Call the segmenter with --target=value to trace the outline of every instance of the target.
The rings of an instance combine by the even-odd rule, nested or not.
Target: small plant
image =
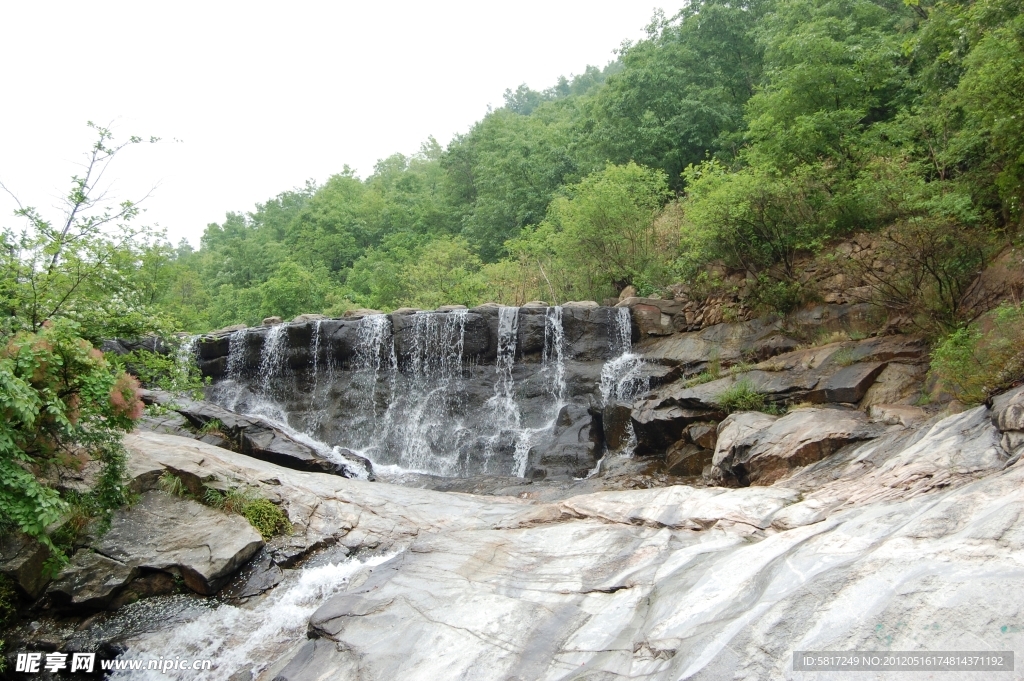
[[[215,418],[205,422],[198,432],[202,434],[216,434],[220,435],[223,434],[223,423],[218,419]]]
[[[773,413],[777,411],[777,407],[768,403],[765,395],[757,391],[749,380],[741,379],[725,390],[719,395],[716,401],[728,414],[739,411],[759,411],[767,413]]]
[[[291,524],[285,512],[269,500],[259,496],[251,490],[244,488],[237,488],[222,492],[208,487],[204,497],[204,502],[208,505],[245,517],[255,529],[259,531],[264,540],[268,540],[274,536],[291,533]]]
[[[686,387],[692,387],[710,382],[718,379],[719,375],[708,370],[704,370],[704,371],[690,378],[686,382]]]
[[[183,497],[188,496],[188,491],[184,483],[180,477],[174,474],[169,471],[165,471],[160,477],[158,481],[159,487],[164,491],[174,496]]]
[[[734,376],[751,371],[755,368],[753,364],[746,362],[740,362],[729,367],[728,373],[730,376]]]
[[[833,353],[830,357],[831,362],[836,365],[844,367],[852,365],[856,362],[856,357],[852,348],[844,347]]]
[[[869,336],[865,331],[851,330],[848,334],[850,340],[855,341],[860,341],[865,339]]]
[[[1024,378],[1024,312],[1020,306],[1004,304],[982,319],[980,323],[958,329],[947,335],[933,350],[931,368],[943,387],[966,405],[978,404],[985,401],[988,397],[1012,386]]]

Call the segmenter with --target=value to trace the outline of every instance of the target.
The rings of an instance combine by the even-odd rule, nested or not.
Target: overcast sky
[[[347,164],[365,178],[377,160],[396,152],[413,153],[430,134],[444,145],[486,113],[488,105],[501,106],[503,91],[524,82],[539,90],[553,85],[559,75],[581,72],[587,64],[605,66],[622,40],[642,38],[655,2],[524,0],[514,3],[460,2],[108,2],[5,2],[0,10],[0,63],[4,64],[3,105],[0,109],[0,180],[26,204],[50,212],[93,138],[85,122],[112,123],[118,138],[134,134],[162,137],[162,143],[131,148],[111,169],[114,195],[134,199],[157,187],[145,204],[144,221],[163,226],[174,241],[184,236],[196,245],[207,222],[220,222],[227,211],[250,211],[255,204],[311,179],[321,182]],[[0,196],[1,224],[12,225],[13,201]],[[672,15],[683,1],[656,4]]]

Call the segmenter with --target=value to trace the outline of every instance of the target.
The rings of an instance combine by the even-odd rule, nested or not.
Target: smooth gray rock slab
[[[151,569],[180,574],[189,588],[204,595],[214,594],[264,543],[258,532],[243,517],[218,511],[193,501],[154,491],[144,493],[137,505],[116,511],[106,534],[90,543],[94,550],[129,567]]]
[[[137,576],[139,568],[130,566],[87,549],[81,549],[75,553],[68,565],[48,587],[47,593],[57,602],[87,609],[100,609],[106,607],[121,590]]]

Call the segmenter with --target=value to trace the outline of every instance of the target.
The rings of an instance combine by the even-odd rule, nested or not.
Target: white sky
[[[396,152],[413,153],[431,133],[443,145],[485,114],[488,105],[501,106],[503,91],[525,82],[537,90],[552,86],[559,75],[582,72],[587,64],[605,66],[623,39],[640,39],[657,3],[671,16],[684,1],[524,0],[515,3],[445,2],[116,2],[93,0],[86,2],[4,2],[0,10],[0,59],[4,72],[0,127],[0,180],[26,204],[50,213],[93,139],[85,121],[114,125],[116,137],[156,135],[162,143],[131,148],[112,165],[113,195],[134,200],[156,185],[142,220],[165,227],[173,242],[184,236],[196,245],[207,223],[221,221],[227,211],[243,211],[310,178],[321,182],[348,163],[364,178],[377,160]],[[0,195],[0,225],[14,225],[13,200]]]

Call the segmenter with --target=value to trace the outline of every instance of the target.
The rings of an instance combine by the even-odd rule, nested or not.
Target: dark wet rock
[[[686,433],[688,441],[702,448],[712,450],[716,449],[717,439],[717,432],[718,424],[709,422],[707,423],[696,423],[691,425],[686,429]]]
[[[794,469],[822,460],[848,444],[877,437],[884,432],[884,428],[870,421],[864,413],[856,410],[832,408],[807,408],[796,410],[780,418],[754,412],[737,413],[730,416],[719,425],[718,440],[713,463],[713,479],[742,485],[770,485]]]
[[[605,406],[602,411],[602,420],[604,439],[609,450],[614,451],[622,450],[628,443],[632,434],[630,430],[632,409],[630,405],[619,402],[614,402]]]
[[[212,422],[220,422],[216,429],[225,436],[231,444],[231,448],[253,457],[297,470],[332,473],[348,477],[372,477],[372,466],[369,461],[348,450],[338,452],[347,461],[341,462],[328,459],[312,447],[296,440],[279,428],[259,418],[241,415],[208,402],[185,401],[175,406],[176,411],[184,416],[195,428],[200,429]],[[218,437],[211,444],[221,446]]]
[[[137,505],[115,511],[109,530],[90,545],[96,552],[132,568],[164,571],[180,575],[191,590],[207,596],[216,593],[230,577],[264,545],[262,538],[245,518],[215,510],[194,501],[154,491],[144,493]]]
[[[631,415],[632,425],[637,440],[636,455],[663,454],[669,446],[681,439],[687,427],[692,423],[721,418],[725,415],[714,409],[692,409],[671,405],[662,407],[649,401],[632,410]]]
[[[39,597],[49,582],[44,565],[50,554],[49,549],[37,541],[19,532],[9,532],[0,537],[0,575],[4,575],[20,588],[23,593],[33,599]]]
[[[702,475],[705,467],[711,464],[714,454],[712,450],[702,448],[684,441],[680,441],[671,447],[666,454],[665,470],[669,475],[691,477]]]
[[[219,596],[228,599],[244,599],[259,595],[271,589],[281,582],[284,576],[283,572],[273,559],[270,553],[264,548],[240,570],[220,592]]]
[[[546,475],[555,475],[581,477],[595,466],[598,458],[601,434],[596,426],[595,420],[586,407],[579,405],[571,404],[563,407],[558,416],[551,436],[530,448],[529,459],[531,467],[544,470]]]
[[[70,562],[47,588],[47,593],[55,603],[82,609],[101,609],[107,606],[124,587],[136,577],[138,569],[87,549],[81,549],[75,553]]]

